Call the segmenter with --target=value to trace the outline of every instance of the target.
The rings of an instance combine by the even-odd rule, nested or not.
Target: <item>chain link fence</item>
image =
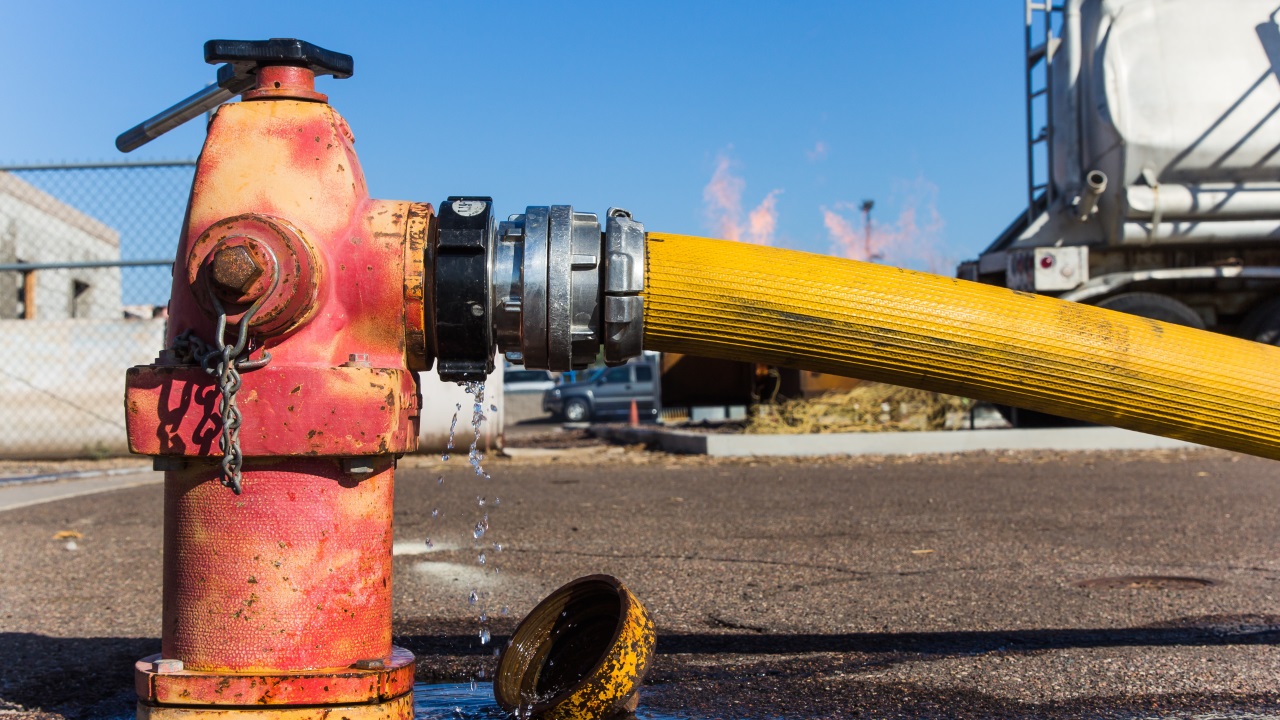
[[[122,408],[124,369],[151,361],[162,344],[172,265],[196,163],[192,161],[0,167],[0,458],[99,456],[121,454],[127,451]]]

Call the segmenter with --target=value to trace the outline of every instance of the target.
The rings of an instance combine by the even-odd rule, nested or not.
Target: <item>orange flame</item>
[[[942,252],[944,222],[937,209],[937,186],[919,176],[915,181],[895,183],[893,197],[900,209],[897,219],[889,224],[872,220],[869,243],[861,217],[854,221],[838,211],[859,211],[858,204],[844,202],[838,203],[832,208],[822,207],[821,211],[834,254],[857,260],[878,260],[888,264],[919,269],[938,274],[950,274],[954,261]]]
[[[746,182],[734,173],[732,167],[733,163],[727,155],[721,154],[718,159],[716,168],[711,179],[704,189],[703,194],[708,223],[718,237],[762,245],[772,245],[777,226],[777,198],[782,192],[781,188],[770,191],[760,203],[743,217],[742,196]]]

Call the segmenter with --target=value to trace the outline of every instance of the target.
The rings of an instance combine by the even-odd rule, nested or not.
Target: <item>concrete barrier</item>
[[[164,319],[126,320],[67,319],[63,320],[0,320],[0,457],[17,458],[109,456],[128,454],[123,403],[125,371],[128,367],[153,361],[164,342]]]
[[[504,418],[507,425],[512,425],[529,420],[548,418],[550,415],[542,410],[542,391],[530,392],[513,393],[509,392],[505,394],[505,406],[503,410]]]
[[[991,450],[1054,450],[1067,451],[1199,448],[1197,444],[1111,427],[1093,427],[1046,429],[1009,429],[962,431],[810,434],[802,435],[717,434],[649,427],[634,428],[616,425],[592,425],[591,432],[597,436],[624,444],[644,443],[666,452],[726,457],[747,456],[896,455],[934,454]]]

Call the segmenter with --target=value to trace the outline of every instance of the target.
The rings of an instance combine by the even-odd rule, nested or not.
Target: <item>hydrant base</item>
[[[275,707],[282,709],[316,707],[330,708],[373,705],[389,702],[412,692],[416,659],[410,651],[394,646],[389,657],[374,660],[369,668],[355,667],[323,671],[243,673],[224,673],[182,669],[163,673],[152,668],[161,660],[159,654],[145,658],[135,663],[135,687],[141,704],[156,710],[175,708],[251,708],[265,710]]]
[[[137,720],[332,720],[337,717],[346,720],[414,720],[413,693],[409,693],[384,702],[368,704],[311,706],[200,707],[157,706],[139,702],[137,708]]]

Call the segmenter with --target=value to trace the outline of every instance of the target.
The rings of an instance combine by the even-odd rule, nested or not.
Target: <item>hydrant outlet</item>
[[[497,224],[494,220],[491,197],[448,197],[440,208],[438,229],[433,239],[435,310],[434,325],[439,374],[446,380],[479,380],[492,370],[495,349],[528,368],[562,371],[586,368],[602,352],[609,365],[621,364],[642,352],[645,227],[624,210],[609,209],[603,231],[597,214],[578,212],[568,205],[534,206]]]
[[[188,258],[187,281],[195,291],[195,301],[212,317],[217,317],[219,304],[226,304],[225,310],[230,321],[236,321],[251,303],[259,303],[259,308],[249,321],[257,333],[264,335],[278,334],[295,327],[306,319],[316,300],[322,272],[322,264],[313,246],[296,226],[286,220],[258,213],[247,213],[218,220],[194,240]],[[210,294],[216,295],[216,304]]]

